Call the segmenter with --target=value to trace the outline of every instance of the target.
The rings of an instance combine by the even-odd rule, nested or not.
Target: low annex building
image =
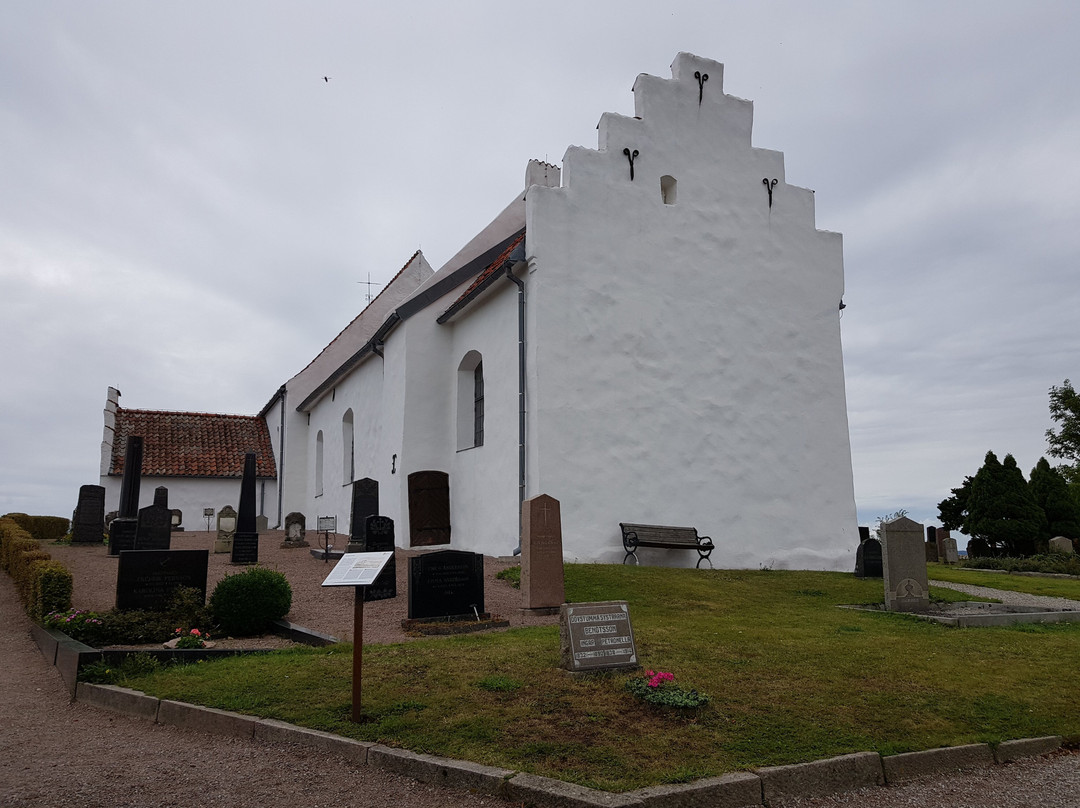
[[[716,542],[715,566],[850,569],[858,543],[839,318],[843,289],[842,236],[815,229],[813,191],[787,184],[782,153],[751,146],[752,103],[723,93],[723,64],[684,53],[676,56],[670,80],[641,74],[634,83],[635,116],[603,114],[598,127],[598,148],[570,147],[561,168],[531,160],[523,189],[492,222],[437,271],[417,251],[377,298],[310,364],[278,389],[259,415],[268,435],[279,484],[266,511],[273,526],[291,511],[338,518],[339,531],[347,531],[352,481],[368,477],[379,483],[380,512],[395,519],[398,545],[451,547],[500,556],[518,546],[520,501],[543,492],[561,502],[566,559],[616,563],[624,558],[619,522],[693,526]],[[693,565],[697,554],[641,549],[641,563]]]

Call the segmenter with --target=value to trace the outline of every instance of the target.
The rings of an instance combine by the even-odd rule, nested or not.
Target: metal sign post
[[[334,548],[330,538],[331,533],[336,534],[336,516],[319,516],[317,519],[317,531],[323,534],[322,541],[324,563],[328,563],[330,555],[330,551]]]
[[[393,555],[393,551],[345,554],[323,582],[321,586],[353,586],[355,591],[354,598],[353,665],[352,700],[352,721],[359,723],[362,719],[361,701],[362,689],[362,666],[364,591],[367,586],[373,583]]]
[[[211,531],[210,530],[210,521],[214,514],[214,508],[204,508],[203,514],[207,521],[207,532]]]

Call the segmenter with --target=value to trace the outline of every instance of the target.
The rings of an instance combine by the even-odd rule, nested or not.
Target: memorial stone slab
[[[138,525],[138,518],[117,516],[109,525],[109,554],[115,556],[124,551],[130,551],[136,548]]]
[[[99,544],[103,541],[105,526],[105,487],[98,485],[82,485],[79,491],[79,497],[73,518],[72,527],[72,544],[85,543]]]
[[[950,535],[948,529],[939,527],[934,531],[934,537],[938,550],[939,559],[944,559],[945,555],[944,542]]]
[[[142,550],[166,550],[170,549],[172,513],[168,507],[156,502],[139,510],[138,524],[135,549]]]
[[[214,549],[214,553],[231,553],[234,539],[237,528],[237,513],[231,505],[226,505],[217,512],[217,536]]]
[[[858,526],[858,528],[860,539],[860,543],[870,538],[870,528],[867,526]]]
[[[143,450],[143,438],[138,436],[129,436],[127,440],[119,503],[119,515],[109,528],[109,555],[115,555],[124,550],[133,550],[136,545],[139,495],[141,480],[141,470]]]
[[[929,610],[929,588],[925,556],[924,527],[905,516],[882,524],[881,529],[882,536],[883,570],[886,609],[890,611],[925,613]]]
[[[560,502],[545,493],[522,502],[521,567],[521,588],[523,609],[548,609],[560,607],[565,599]]]
[[[306,539],[306,518],[303,513],[297,512],[291,512],[285,516],[285,539],[281,546],[284,548],[295,547],[306,547],[311,545]]]
[[[1075,553],[1075,549],[1072,540],[1063,536],[1058,536],[1049,540],[1049,551],[1053,553],[1058,553],[1070,555]]]
[[[881,542],[875,538],[870,538],[862,542],[857,550],[855,576],[861,578],[883,578],[882,559],[882,551]]]
[[[926,540],[924,547],[925,559],[927,563],[934,563],[938,562],[940,558],[938,548],[936,541]]]
[[[392,554],[373,584],[366,587],[364,591],[365,602],[393,598],[397,595],[397,584],[396,565],[394,521],[386,516],[374,515],[366,518],[365,532],[367,552],[390,551]]]
[[[237,529],[233,542],[231,557],[231,563],[247,565],[258,563],[258,545],[259,535],[257,529],[256,506],[256,454],[248,451],[245,455],[245,461],[237,519]]]
[[[484,613],[484,585],[483,556],[477,553],[449,550],[420,554],[409,559],[408,608],[408,619],[450,617],[474,617],[476,613]]]
[[[561,667],[572,672],[590,672],[614,669],[635,668],[638,664],[628,605],[624,600],[586,603],[562,604],[560,610],[560,645]]]
[[[350,538],[346,549],[348,553],[363,552],[370,550],[366,547],[364,532],[367,517],[379,514],[379,486],[376,480],[369,478],[364,478],[352,483],[351,519],[350,524]]]
[[[957,544],[955,539],[950,537],[943,540],[944,548],[944,555],[942,560],[947,564],[957,564],[959,560]]]
[[[202,594],[202,601],[205,602],[209,550],[133,550],[120,553],[117,576],[116,595],[116,608],[122,610],[162,610],[168,606],[175,589],[182,586],[198,589]]]
[[[153,504],[162,506],[168,509],[168,488],[164,486],[159,486],[155,488]]]
[[[260,514],[256,518],[256,532],[261,533],[268,531],[268,516]]]
[[[174,531],[183,531],[184,529],[182,525],[183,519],[182,509],[171,509],[171,529]]]

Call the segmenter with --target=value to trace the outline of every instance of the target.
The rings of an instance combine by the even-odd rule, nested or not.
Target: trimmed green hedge
[[[63,539],[68,533],[70,529],[70,520],[64,517],[48,516],[32,516],[20,513],[13,513],[3,516],[14,521],[34,539],[46,542],[53,542]]]
[[[32,619],[39,620],[50,611],[63,611],[70,608],[73,580],[71,572],[49,555],[16,520],[5,517],[0,519],[0,567],[12,577],[21,601]]]

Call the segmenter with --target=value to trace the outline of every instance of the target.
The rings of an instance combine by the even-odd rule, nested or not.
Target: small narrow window
[[[342,425],[343,474],[343,483],[352,483],[355,477],[354,442],[354,425],[353,412],[350,407],[343,416]]]
[[[483,445],[484,439],[484,388],[483,365],[481,361],[477,365],[474,371],[474,404],[473,409],[474,431],[474,446],[479,446]]]
[[[662,200],[665,205],[673,205],[676,203],[677,191],[677,182],[675,178],[669,175],[665,175],[660,178]]]
[[[458,366],[457,377],[457,435],[458,451],[484,445],[484,381],[482,357],[478,351],[469,351]]]
[[[321,496],[323,493],[323,477],[324,445],[323,432],[319,430],[316,437],[315,458],[315,496]]]

